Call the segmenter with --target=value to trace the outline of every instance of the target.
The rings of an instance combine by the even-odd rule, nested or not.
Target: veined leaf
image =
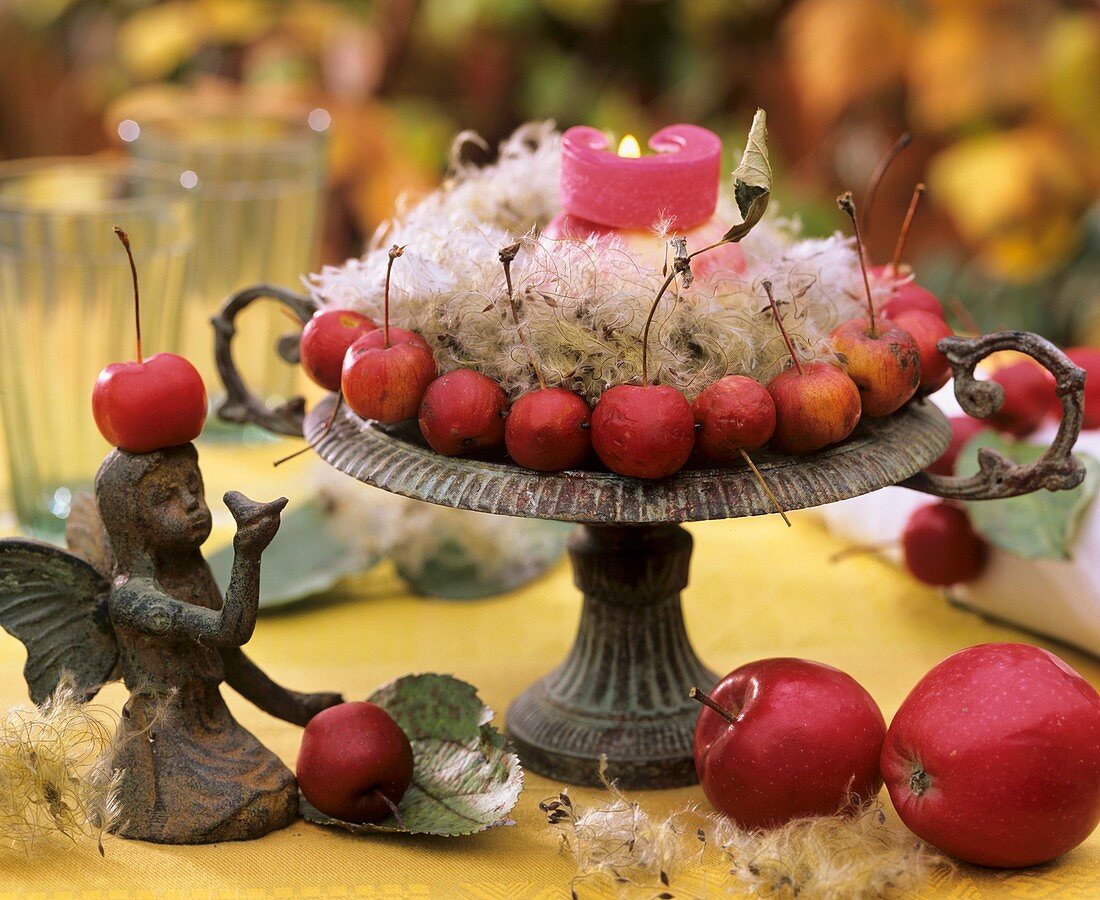
[[[377,689],[368,700],[386,709],[407,734],[413,747],[414,763],[413,782],[398,805],[405,828],[393,816],[377,823],[353,824],[323,815],[302,798],[300,804],[301,813],[308,821],[342,828],[353,833],[392,832],[456,836],[476,833],[495,826],[515,824],[508,816],[522,791],[523,774],[517,756],[507,748],[504,736],[489,724],[494,713],[480,701],[473,686],[447,675],[426,674],[401,677]]]
[[[1100,486],[1100,462],[1085,453],[1076,453],[1077,457],[1085,464],[1087,475],[1081,485],[1069,491],[1041,490],[1017,497],[985,501],[966,502],[974,529],[993,545],[1004,551],[1023,558],[1068,560],[1072,559],[1074,543],[1083,513],[1095,497]],[[1045,447],[1006,440],[995,431],[980,431],[962,448],[957,468],[960,476],[967,477],[978,472],[978,450],[982,447],[990,447],[1013,461],[1023,464],[1034,462],[1046,451]]]

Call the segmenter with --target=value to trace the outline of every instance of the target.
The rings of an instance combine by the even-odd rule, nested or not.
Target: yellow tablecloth
[[[104,859],[90,846],[43,846],[30,858],[0,850],[0,897],[218,897],[565,898],[574,870],[538,811],[538,801],[557,792],[560,785],[528,772],[525,790],[514,813],[517,825],[466,838],[357,837],[303,823],[250,843],[170,848],[108,838]],[[792,654],[829,663],[849,672],[872,692],[888,718],[921,675],[950,652],[976,643],[1029,638],[955,609],[883,562],[868,557],[830,563],[837,544],[804,514],[788,532],[776,518],[690,525],[696,541],[691,583],[685,594],[685,614],[696,648],[711,666],[723,672],[754,658]],[[580,603],[564,561],[550,575],[511,595],[475,602],[432,601],[409,596],[386,564],[334,592],[326,602],[262,619],[247,650],[275,679],[300,689],[338,688],[351,698],[363,697],[384,680],[410,672],[445,671],[478,685],[485,701],[501,713],[516,693],[561,660],[572,639]],[[1081,847],[1051,865],[1020,872],[993,872],[966,866],[937,878],[922,895],[940,897],[1100,897],[1100,831]],[[224,511],[216,500],[229,486],[266,500],[282,492],[302,498],[309,482],[305,461],[273,472],[268,465],[282,447],[243,450],[214,447],[201,450],[213,509]],[[300,730],[266,716],[226,689],[233,714],[292,765]],[[0,632],[0,701],[4,708],[25,701],[22,645]],[[739,895],[732,882],[718,869],[675,886],[676,897]],[[696,788],[636,794],[656,815],[703,799]],[[1049,646],[1100,687],[1100,662],[1065,648]],[[100,697],[118,707],[124,692],[112,685]],[[229,517],[220,514],[220,535],[224,541]],[[581,897],[599,895],[592,887],[581,886]]]

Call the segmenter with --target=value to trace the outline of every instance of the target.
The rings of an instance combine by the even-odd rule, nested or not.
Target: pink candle
[[[606,136],[597,129],[585,126],[571,128],[563,134],[560,186],[560,198],[564,214],[607,228],[649,230],[663,215],[671,219],[675,229],[682,232],[702,224],[712,217],[716,207],[720,177],[721,141],[712,131],[689,124],[677,124],[658,131],[647,143],[654,154],[635,158],[619,156],[608,145]]]
[[[663,242],[653,240],[652,227],[664,217],[671,223],[670,231],[688,238],[690,248],[697,249],[718,241],[729,225],[714,219],[721,177],[721,140],[711,131],[688,123],[665,127],[650,138],[648,145],[654,154],[642,157],[621,156],[610,149],[604,133],[584,125],[568,129],[563,136],[559,194],[563,211],[549,223],[543,234],[552,239],[620,238],[644,261],[659,267],[666,255]],[[704,279],[721,270],[744,271],[744,259],[739,246],[729,243],[699,257],[692,266],[696,276]]]

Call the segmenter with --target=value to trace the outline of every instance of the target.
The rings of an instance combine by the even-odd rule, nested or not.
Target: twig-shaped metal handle
[[[215,332],[215,360],[227,394],[216,412],[221,419],[242,424],[255,424],[275,433],[302,437],[306,401],[301,397],[293,397],[278,407],[272,408],[249,390],[236,366],[232,352],[232,342],[236,332],[235,318],[238,314],[255,300],[267,298],[277,301],[286,307],[304,324],[309,320],[317,309],[315,302],[308,297],[276,286],[263,284],[245,288],[230,295],[217,314],[211,319]],[[288,362],[297,363],[298,342],[294,336],[287,336],[279,341],[278,353]]]
[[[1078,486],[1085,477],[1085,467],[1071,454],[1082,424],[1085,372],[1074,364],[1051,342],[1034,333],[1010,331],[973,338],[949,337],[940,340],[937,345],[951,363],[955,380],[955,394],[964,411],[977,418],[986,418],[999,410],[1004,401],[1004,391],[997,382],[976,379],[973,372],[980,361],[996,351],[1015,350],[1031,356],[1053,374],[1062,407],[1062,415],[1057,435],[1042,457],[1029,465],[1018,464],[987,447],[978,451],[979,473],[967,478],[943,476],[922,472],[903,482],[903,486],[949,499],[978,500],[1012,497],[1045,488],[1049,490],[1066,490]]]

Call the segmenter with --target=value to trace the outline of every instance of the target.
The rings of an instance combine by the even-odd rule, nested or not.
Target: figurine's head
[[[128,569],[138,551],[150,556],[156,553],[198,549],[210,534],[212,522],[205,500],[203,483],[195,447],[191,443],[148,453],[133,453],[116,449],[107,456],[97,474],[95,484],[97,503],[116,559],[122,569]]]

